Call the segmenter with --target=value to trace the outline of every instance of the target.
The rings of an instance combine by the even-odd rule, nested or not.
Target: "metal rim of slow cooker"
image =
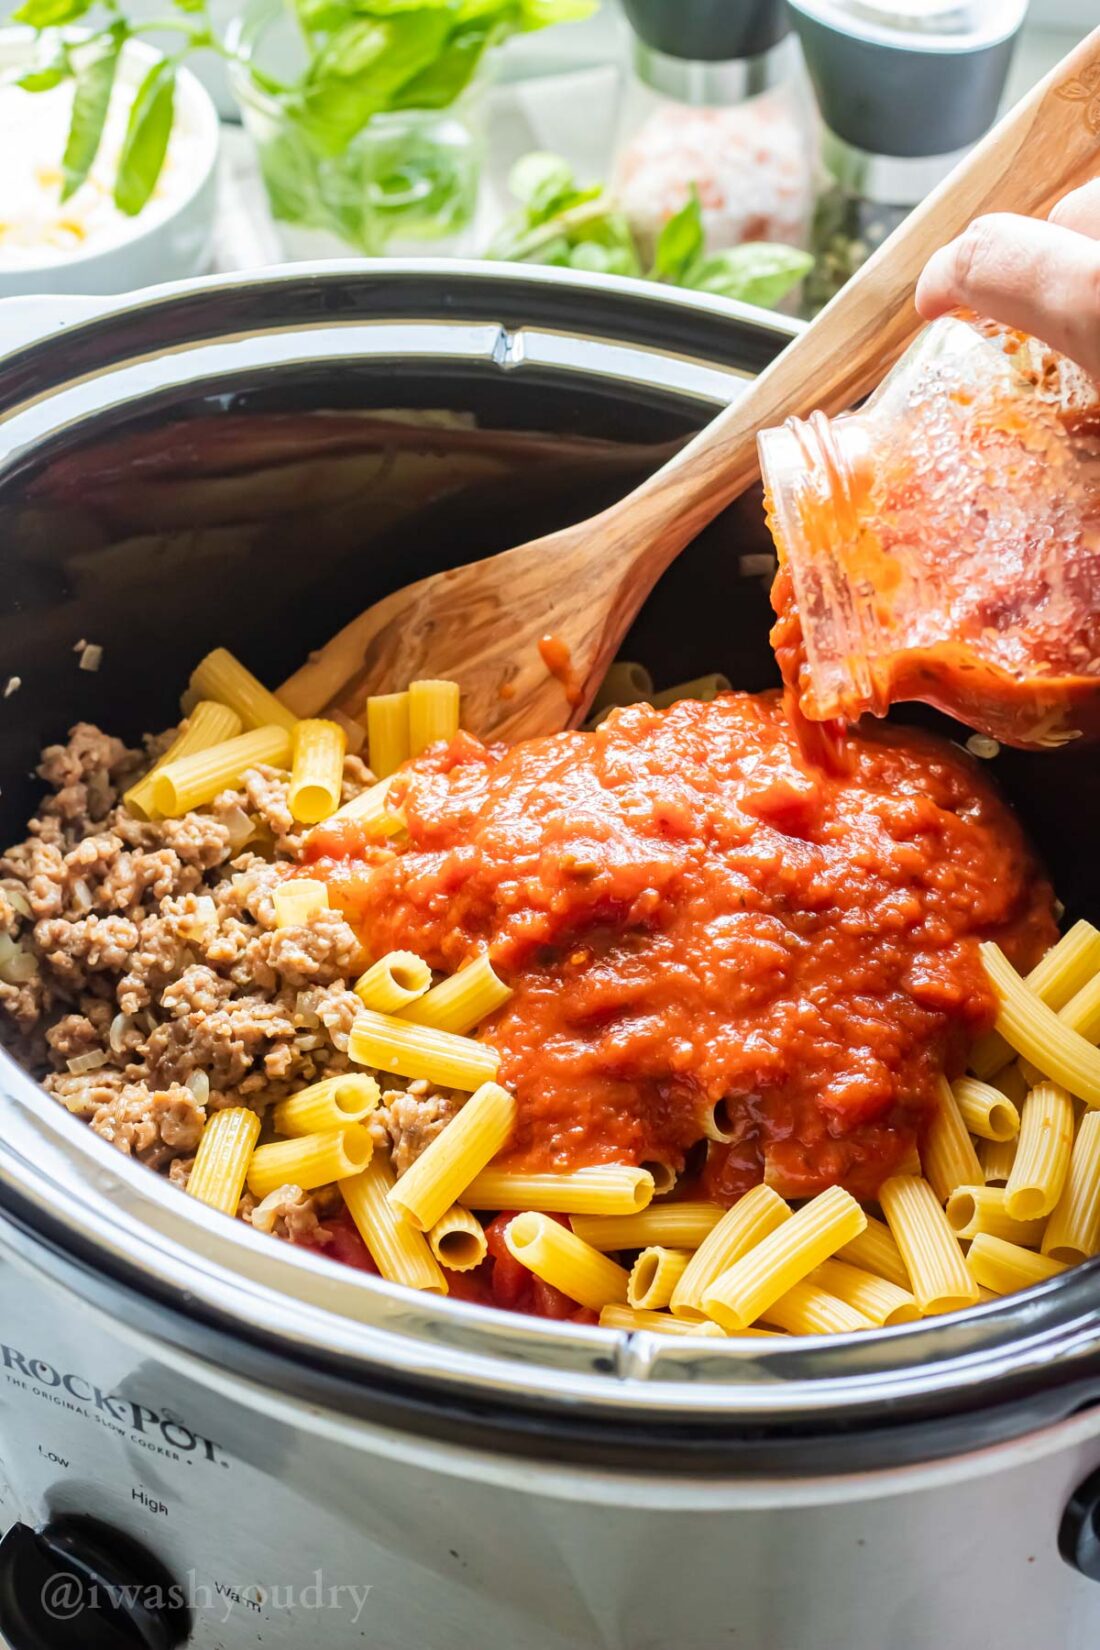
[[[937,1420],[935,1453],[950,1454],[1057,1419],[1091,1402],[1100,1354],[1100,1325],[1092,1305],[1098,1262],[1019,1297],[953,1319],[833,1342],[722,1347],[525,1322],[459,1302],[407,1302],[406,1293],[365,1278],[332,1280],[328,1263],[282,1249],[197,1207],[71,1120],[5,1055],[0,1093],[13,1117],[0,1147],[0,1204],[12,1243],[56,1274],[79,1270],[84,1293],[119,1299],[179,1345],[233,1348],[259,1369],[293,1371],[293,1389],[324,1391],[326,1401],[361,1409],[366,1393],[392,1424],[487,1434],[502,1447],[603,1460],[634,1458],[643,1428],[649,1469],[706,1471],[771,1462],[778,1450],[805,1470],[805,1441],[814,1437],[817,1471],[832,1454],[846,1471],[869,1460],[929,1458],[929,1420]],[[346,310],[350,291],[360,314],[422,315],[430,297],[453,319],[488,318],[536,336],[547,323],[523,323],[537,305],[594,347],[600,336],[568,313],[579,291],[614,340],[637,342],[654,372],[659,361],[695,361],[699,398],[717,405],[713,370],[682,349],[702,320],[738,320],[756,367],[775,350],[775,320],[754,310],[565,273],[426,261],[282,270],[251,280],[217,279],[177,284],[128,301],[59,302],[55,318],[86,315],[46,341],[26,344],[0,365],[0,425],[21,402],[94,369],[126,322],[151,343],[163,342],[172,307],[188,329],[213,298],[248,307],[249,296],[305,298],[316,322]],[[356,1302],[351,1315],[309,1303],[338,1294]]]

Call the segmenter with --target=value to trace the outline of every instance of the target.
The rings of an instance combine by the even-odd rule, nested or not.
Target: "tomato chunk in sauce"
[[[996,938],[1020,968],[1029,968],[1056,937],[1051,891],[1009,809],[970,759],[945,742],[896,728],[852,733],[843,773],[824,772],[804,759],[778,695],[729,694],[707,704],[687,700],[661,712],[642,705],[614,712],[595,732],[571,732],[488,749],[464,733],[411,764],[396,781],[409,832],[403,848],[368,846],[353,832],[315,831],[309,856],[373,954],[408,948],[450,973],[484,949],[515,994],[478,1033],[501,1053],[501,1080],[516,1093],[519,1121],[506,1158],[511,1167],[555,1172],[610,1161],[669,1163],[726,1203],[763,1178],[790,1197],[839,1183],[865,1198],[907,1158],[931,1110],[938,1073],[960,1071],[968,1044],[991,1023],[994,1004],[976,951],[979,939]],[[703,1138],[717,1105],[724,1141]]]

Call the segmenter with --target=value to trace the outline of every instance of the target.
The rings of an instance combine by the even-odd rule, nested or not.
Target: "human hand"
[[[916,288],[916,308],[930,321],[957,307],[968,307],[979,314],[1031,334],[1071,358],[1100,382],[1100,178],[1063,197],[1045,221],[1002,213],[979,218],[956,240],[932,255]]]

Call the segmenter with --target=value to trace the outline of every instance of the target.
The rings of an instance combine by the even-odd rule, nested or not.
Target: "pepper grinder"
[[[802,289],[806,314],[816,313],[895,227],[944,177],[995,121],[1016,40],[1027,10],[1027,0],[788,0],[824,123],[822,157],[829,179],[816,204],[812,242],[815,266]]]
[[[623,97],[612,188],[644,253],[651,255],[662,226],[688,200],[693,185],[699,197],[708,252],[750,241],[779,241],[804,246],[810,229],[815,171],[813,98],[805,81],[784,0],[623,0],[623,8],[634,33],[632,67]]]

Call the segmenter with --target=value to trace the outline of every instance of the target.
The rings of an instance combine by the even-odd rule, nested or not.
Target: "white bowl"
[[[219,130],[217,113],[211,98],[193,74],[184,68],[179,74],[176,93],[176,120],[191,136],[191,156],[186,180],[178,195],[157,198],[125,225],[118,238],[87,250],[43,259],[41,263],[5,261],[0,250],[0,298],[33,294],[112,294],[204,273],[211,268],[215,222]],[[24,28],[0,29],[0,77],[33,61],[35,34]],[[135,88],[159,54],[141,41],[129,41],[118,68],[118,83]],[[2,171],[0,167],[0,218],[4,209]],[[59,159],[65,136],[59,138]]]

